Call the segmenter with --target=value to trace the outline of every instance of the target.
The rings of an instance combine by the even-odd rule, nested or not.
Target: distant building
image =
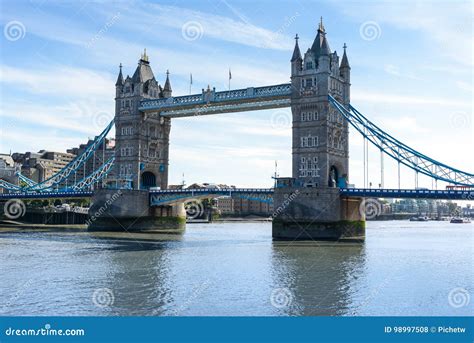
[[[75,155],[70,153],[48,151],[44,150],[41,150],[37,153],[28,152],[24,153],[14,153],[12,156],[13,160],[21,166],[21,173],[25,176],[37,182],[41,182],[49,178],[60,171],[62,169],[75,158]]]
[[[0,154],[0,179],[13,184],[16,185],[18,184],[18,177],[16,174],[20,169],[20,164],[16,163],[13,159],[9,154]],[[3,187],[2,189],[1,187],[0,192],[3,191]]]
[[[88,159],[83,168],[81,168],[77,171],[77,175],[72,175],[69,180],[69,182],[74,182],[74,177],[76,181],[77,181],[91,174],[101,166],[109,159],[115,154],[115,139],[108,139],[106,138],[103,143],[98,146],[97,150],[93,153],[92,157]],[[87,143],[78,146],[67,150],[67,152],[78,156],[83,153],[90,144],[94,141],[90,138]],[[112,179],[114,176],[114,171],[112,167],[107,177]]]
[[[234,214],[234,202],[231,196],[224,196],[216,199],[216,205],[219,212],[224,215],[230,215]]]
[[[236,215],[241,216],[252,215],[267,216],[271,216],[273,212],[273,204],[251,199],[247,199],[236,196],[224,196],[216,199],[216,203],[218,211],[223,215]]]

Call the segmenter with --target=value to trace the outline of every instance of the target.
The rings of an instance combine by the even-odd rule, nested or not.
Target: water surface
[[[469,315],[474,313],[473,300],[463,306],[450,300],[449,292],[461,288],[468,292],[468,297],[474,298],[473,273],[473,225],[442,222],[422,222],[394,221],[390,222],[368,222],[366,243],[362,244],[346,244],[303,242],[271,242],[271,223],[241,223],[188,224],[186,234],[169,236],[117,234],[99,234],[83,232],[0,232],[1,277],[0,282],[0,315],[203,315],[207,316],[236,315],[250,316],[269,315]]]

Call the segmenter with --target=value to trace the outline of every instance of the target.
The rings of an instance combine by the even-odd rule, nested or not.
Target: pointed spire
[[[341,63],[340,68],[350,68],[347,56],[346,51],[347,46],[345,42],[343,47],[344,51]]]
[[[322,54],[330,54],[331,50],[330,50],[328,42],[326,38],[326,32],[323,24],[322,17],[321,18],[315,39],[311,47],[311,50],[316,58],[317,58]],[[324,43],[326,45],[325,50],[328,50],[323,53],[323,47]]]
[[[318,32],[325,33],[325,29],[323,23],[323,18],[321,15],[320,20],[319,26],[318,28]]]
[[[145,62],[149,62],[149,60],[148,56],[146,52],[146,48],[144,48],[144,52],[141,56],[141,61]]]
[[[298,61],[298,60],[301,61],[302,59],[301,53],[299,47],[298,41],[299,39],[298,34],[296,34],[295,39],[295,44],[294,51],[292,57],[291,62]]]
[[[166,79],[164,87],[164,91],[168,91],[170,92],[172,91],[169,78],[169,70],[167,70],[166,74],[166,76],[167,74]]]
[[[118,86],[119,86],[123,85],[124,81],[122,73],[122,64],[120,63],[119,67],[120,69],[118,77],[115,85]]]

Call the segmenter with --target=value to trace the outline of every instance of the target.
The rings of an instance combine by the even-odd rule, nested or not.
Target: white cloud
[[[472,28],[473,7],[471,1],[407,1],[385,2],[369,2],[365,4],[358,2],[347,2],[341,3],[340,9],[348,16],[355,18],[362,23],[368,20],[376,21],[383,28],[384,24],[392,25],[401,31],[409,29],[421,32],[430,40],[442,48],[434,49],[462,65],[469,66],[473,65],[471,46],[473,45]],[[400,37],[400,41],[395,43],[403,49],[403,37]]]
[[[358,89],[351,92],[351,97],[354,102],[359,102],[361,101],[371,103],[386,103],[408,105],[435,105],[453,107],[468,107],[472,105],[470,103],[465,101],[451,100],[437,97],[414,96],[395,94],[391,94],[387,92],[375,92],[359,89]]]
[[[0,65],[0,77],[1,87],[17,86],[29,92],[37,94],[49,94],[59,96],[65,96],[69,95],[79,98],[88,98],[92,97],[113,99],[114,95],[114,80],[107,74],[94,72],[88,69],[78,68],[73,68],[65,66],[60,66],[55,68],[43,69],[39,70],[33,69],[23,69],[4,65]]]

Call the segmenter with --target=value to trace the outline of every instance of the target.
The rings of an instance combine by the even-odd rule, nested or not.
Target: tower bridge
[[[59,172],[43,182],[36,183],[22,175],[23,187],[0,180],[0,187],[9,190],[8,194],[0,195],[0,199],[84,196],[92,196],[93,202],[90,213],[101,213],[90,225],[90,230],[116,230],[121,227],[127,230],[179,232],[184,229],[185,221],[184,203],[187,199],[230,194],[273,202],[274,208],[279,208],[273,219],[273,239],[306,239],[363,240],[365,235],[365,219],[361,206],[363,197],[455,199],[472,199],[473,194],[469,188],[474,186],[474,175],[449,166],[424,155],[393,137],[360,113],[350,101],[351,70],[345,44],[342,57],[330,49],[326,31],[321,20],[313,43],[305,53],[301,53],[297,35],[290,62],[291,82],[268,86],[219,91],[209,87],[197,95],[173,96],[168,71],[163,87],[155,77],[148,56],[144,51],[133,75],[124,77],[121,64],[116,83],[115,118],[84,152]],[[290,107],[292,115],[292,176],[276,179],[276,187],[271,189],[220,189],[168,190],[169,154],[169,140],[171,129],[171,120],[175,118],[275,108]],[[367,141],[379,148],[381,152],[414,171],[451,184],[467,187],[463,190],[354,189],[349,187],[349,125]],[[95,152],[114,124],[116,139],[115,156],[82,179],[68,184],[68,180]],[[112,167],[117,177],[113,181],[106,178]],[[107,187],[98,189],[93,186],[106,179]]]

